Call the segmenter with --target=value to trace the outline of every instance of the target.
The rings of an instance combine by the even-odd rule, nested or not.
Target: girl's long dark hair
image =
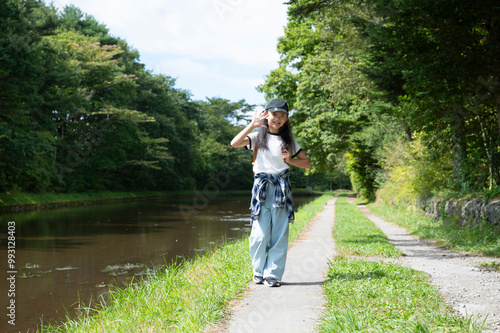
[[[293,137],[291,131],[291,127],[288,120],[287,120],[280,129],[278,134],[281,138],[283,140],[283,144],[282,149],[287,149],[290,153],[292,157],[295,154],[293,142]],[[268,129],[268,121],[266,118],[263,122],[264,125],[266,125],[266,128],[260,128],[257,136],[255,145],[257,149],[264,149],[264,150],[268,149],[267,143]]]

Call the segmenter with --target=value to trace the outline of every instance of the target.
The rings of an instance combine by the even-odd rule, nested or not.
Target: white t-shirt
[[[282,140],[279,135],[268,132],[267,139],[268,149],[258,148],[256,159],[253,169],[254,174],[261,173],[268,173],[276,175],[279,174],[290,167],[284,162],[282,155]],[[258,132],[252,132],[247,137],[249,138],[250,142],[246,148],[254,151],[256,139]],[[293,141],[294,149],[289,149],[294,158],[301,150],[300,146],[294,139]]]

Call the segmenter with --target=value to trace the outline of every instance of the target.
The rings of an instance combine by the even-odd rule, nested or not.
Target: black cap
[[[272,112],[278,112],[276,111],[286,112],[288,115],[288,107],[287,102],[281,99],[274,99],[266,106],[265,110]]]

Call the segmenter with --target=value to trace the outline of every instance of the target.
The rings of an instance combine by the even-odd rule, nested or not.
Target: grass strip
[[[55,193],[51,192],[41,193],[32,193],[13,191],[0,193],[0,208],[7,208],[11,206],[33,205],[40,204],[62,203],[73,202],[98,201],[145,198],[158,197],[177,197],[181,195],[187,196],[192,195],[201,195],[209,197],[220,195],[249,195],[248,190],[229,190],[211,191],[185,190],[183,191],[141,191],[137,192],[103,191],[95,191],[72,193]],[[304,189],[296,189],[292,192],[297,196],[315,195],[317,192]]]
[[[252,277],[252,272],[247,239],[244,238],[221,246],[200,257],[187,261],[182,266],[169,266],[158,271],[147,279],[137,284],[132,284],[125,289],[114,288],[109,291],[109,302],[104,302],[96,309],[86,308],[78,318],[68,318],[67,322],[57,327],[44,327],[41,332],[181,332],[201,332],[208,326],[223,319],[226,305],[245,290]],[[301,207],[296,216],[295,224],[291,227],[290,240],[294,240],[302,229],[307,225],[314,215],[321,211],[332,195],[324,195]]]
[[[229,190],[211,191],[185,190],[183,191],[151,191],[129,192],[107,191],[97,191],[74,193],[40,193],[8,192],[0,193],[0,211],[32,210],[34,209],[84,205],[95,204],[110,203],[122,201],[128,201],[157,198],[182,198],[197,197],[208,198],[230,196],[249,196],[248,190]],[[313,196],[318,195],[321,193],[304,189],[297,189],[293,191],[295,196]]]
[[[130,192],[108,191],[98,191],[74,193],[50,193],[52,192],[42,193],[8,192],[0,193],[0,208],[4,209],[13,206],[26,206],[39,204],[43,205],[60,203],[83,202],[136,199],[140,198],[163,197],[177,197],[181,195],[193,195],[200,194],[200,191],[189,190],[184,191],[152,191]],[[216,191],[212,192],[202,193],[207,196],[223,194],[237,194],[248,195],[248,191]]]
[[[423,212],[408,210],[406,207],[383,204],[378,205],[372,204],[367,205],[371,211],[386,220],[397,224],[405,228],[413,234],[419,237],[436,241],[437,245],[446,247],[452,250],[462,252],[468,252],[490,256],[500,257],[500,228],[495,229],[491,224],[485,223],[480,225],[472,226],[468,225],[462,226],[457,222],[431,219],[425,216]]]
[[[450,310],[440,298],[438,291],[429,284],[426,274],[412,269],[395,265],[356,259],[348,259],[338,256],[329,266],[327,281],[324,286],[326,297],[326,313],[319,328],[320,332],[481,332],[482,325],[475,322],[470,318],[466,320],[461,319]]]
[[[402,255],[402,252],[390,243],[386,235],[358,209],[355,205],[349,204],[346,195],[342,195],[336,200],[335,217],[335,222],[333,234],[336,244],[336,248],[340,255],[384,256],[385,257],[396,257]]]

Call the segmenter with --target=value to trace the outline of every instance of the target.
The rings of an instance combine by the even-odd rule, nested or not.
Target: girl
[[[248,149],[254,150],[255,161],[253,167],[254,175],[254,183],[252,191],[251,211],[252,219],[252,230],[250,236],[250,250],[254,275],[253,281],[258,284],[265,284],[272,287],[279,287],[282,276],[284,272],[287,254],[289,222],[293,222],[295,209],[292,199],[289,177],[289,164],[302,168],[310,168],[311,163],[297,142],[293,139],[288,118],[288,105],[284,100],[276,99],[271,101],[263,111],[255,111],[253,119],[249,125],[233,138],[231,146],[236,148],[244,146]],[[251,132],[258,127],[258,132]]]

